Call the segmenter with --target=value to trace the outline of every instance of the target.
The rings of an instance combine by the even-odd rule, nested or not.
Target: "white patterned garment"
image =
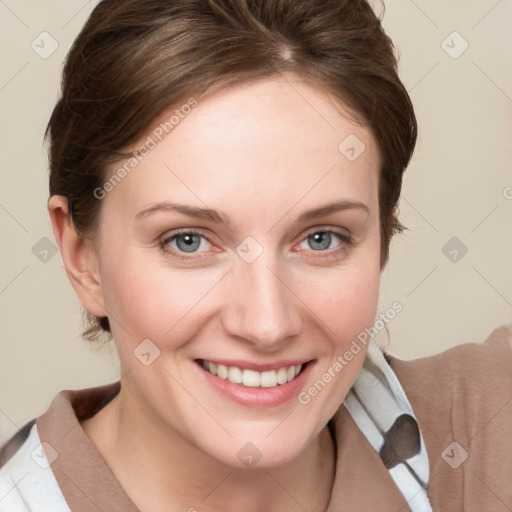
[[[36,424],[32,420],[29,425],[28,435],[22,445],[0,470],[0,512],[71,512],[53,474],[46,456],[41,448],[41,443]]]
[[[361,371],[345,399],[344,404],[359,428],[380,456],[398,488],[406,499],[412,512],[432,512],[426,491],[429,474],[428,460],[423,439],[411,407],[396,376],[386,360],[383,351],[371,340]],[[15,452],[0,469],[0,512],[70,512],[68,507],[41,447],[37,426],[33,420],[18,432],[16,439],[11,439],[10,448]],[[0,449],[0,462],[3,457]]]
[[[412,512],[433,512],[427,494],[427,486],[429,478],[429,465],[425,445],[413,411],[400,383],[385,358],[382,350],[373,339],[369,344],[367,354],[361,371],[346,397],[344,403],[355,422],[379,455],[394,481],[408,503]]]

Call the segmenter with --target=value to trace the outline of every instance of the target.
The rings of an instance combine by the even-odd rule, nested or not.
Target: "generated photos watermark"
[[[375,321],[374,325],[358,334],[357,339],[352,340],[350,347],[341,355],[338,355],[335,362],[306,390],[299,393],[298,400],[302,405],[306,405],[325,388],[328,383],[337,376],[362,349],[362,346],[366,346],[373,336],[385,328],[385,325],[395,318],[397,314],[403,310],[403,306],[400,302],[396,301],[385,312],[380,314],[379,319]]]
[[[191,111],[198,103],[196,99],[192,97],[179,108],[174,110],[172,115],[166,120],[161,122],[146,139],[144,143],[137,151],[133,152],[133,156],[126,161],[122,167],[118,168],[108,180],[101,186],[94,189],[93,194],[96,199],[101,200],[105,198],[106,194],[114,189],[151,151],[157,147],[158,143],[162,141]]]

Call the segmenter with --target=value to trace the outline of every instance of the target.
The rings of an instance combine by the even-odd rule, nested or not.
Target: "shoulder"
[[[458,345],[434,355],[410,360],[403,360],[387,353],[385,355],[388,362],[407,392],[414,395],[421,393],[436,394],[439,399],[443,395],[448,401],[450,393],[457,392],[457,398],[474,396],[491,392],[496,393],[500,390],[510,398],[512,387],[512,327],[504,325],[493,330],[485,340],[478,342],[469,342]]]
[[[512,429],[512,335],[510,326],[502,326],[493,330],[485,340],[460,344],[435,355],[411,360],[402,360],[388,354],[388,362],[402,386],[425,436],[431,439],[431,443],[445,443],[449,438],[464,439],[468,442],[481,441],[486,438],[493,443],[503,442],[507,433]],[[512,446],[509,442],[510,449],[510,461],[512,465]]]
[[[2,465],[0,469],[0,511],[22,511],[51,510],[55,512],[69,512],[69,508],[63,497],[41,444],[37,428],[36,418],[29,422],[14,435],[2,448],[0,455],[2,459]]]
[[[512,472],[512,444],[509,439],[512,428],[512,338],[510,326],[496,327],[484,341],[464,343],[432,356],[406,361],[387,354],[388,362],[400,382],[416,416],[424,438],[430,466],[429,497],[435,510],[442,509],[458,510],[463,502],[466,509],[491,511],[503,510],[503,503],[512,503],[512,488],[509,483]]]
[[[80,421],[92,416],[116,396],[120,389],[120,381],[96,387],[74,390],[62,390],[55,396],[46,412],[29,422],[16,432],[0,449],[0,510],[7,512],[26,512],[35,511],[70,512],[59,484],[70,480],[66,473],[58,482],[55,476],[63,473],[59,468],[65,463],[70,467],[74,467],[77,456],[76,448],[88,442],[88,438],[81,428],[74,429]],[[68,435],[73,428],[75,436]],[[93,448],[89,442],[88,447],[90,453]]]

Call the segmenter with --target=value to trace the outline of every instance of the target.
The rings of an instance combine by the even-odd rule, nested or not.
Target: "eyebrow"
[[[136,214],[135,219],[138,219],[160,211],[173,211],[195,218],[207,220],[230,227],[231,221],[228,216],[223,213],[213,209],[207,208],[201,208],[193,206],[168,202],[160,202],[143,210]],[[310,220],[340,211],[354,209],[359,209],[369,214],[370,211],[367,205],[359,201],[347,200],[338,200],[306,211],[300,215],[297,221],[302,222]]]

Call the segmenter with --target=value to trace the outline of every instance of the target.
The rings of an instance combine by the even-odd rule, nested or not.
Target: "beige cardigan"
[[[427,450],[430,472],[428,492],[433,512],[511,512],[512,506],[512,333],[506,326],[494,330],[484,343],[465,343],[436,355],[408,361],[385,355],[401,384],[417,418]],[[70,509],[77,512],[104,510],[110,512],[139,512],[76,419],[93,415],[118,393],[121,385],[117,382],[105,386],[73,391],[65,390],[58,394],[47,411],[29,424],[11,440],[3,455],[4,461],[19,449],[35,421],[39,439],[31,441],[49,443],[59,454],[44,478],[54,478]],[[377,453],[357,426],[343,403],[333,419],[337,449],[336,473],[331,500],[326,512],[411,512],[409,507]],[[55,506],[52,510],[64,510]]]
[[[400,382],[417,418],[425,443],[429,461],[429,498],[434,512],[512,512],[512,334],[509,327],[503,326],[494,330],[484,343],[466,343],[432,356],[406,361],[388,355],[387,359]],[[334,489],[328,512],[340,511],[405,512],[411,511],[376,452],[357,428],[346,408],[342,406],[335,417],[339,452],[342,456],[342,463],[338,465],[336,479],[340,485]]]

